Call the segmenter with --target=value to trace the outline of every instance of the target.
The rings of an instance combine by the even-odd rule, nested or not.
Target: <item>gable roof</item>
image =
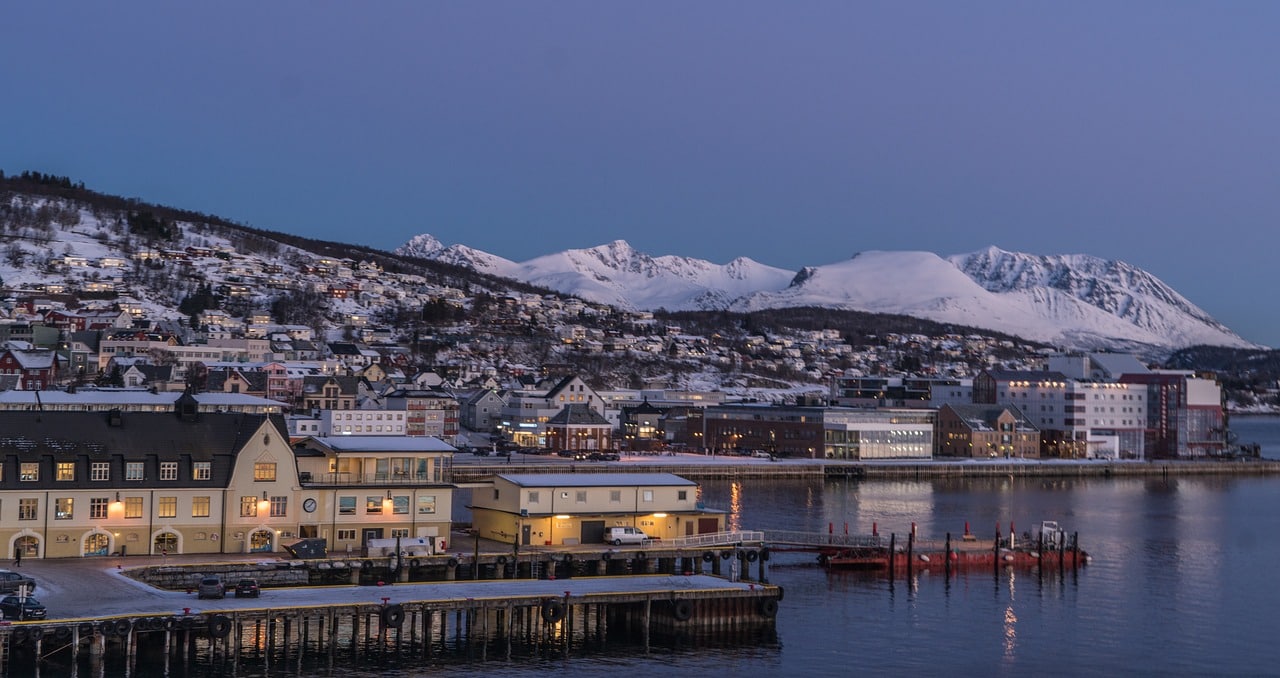
[[[613,426],[610,422],[595,410],[584,404],[567,404],[558,412],[547,420],[547,425],[578,425]]]

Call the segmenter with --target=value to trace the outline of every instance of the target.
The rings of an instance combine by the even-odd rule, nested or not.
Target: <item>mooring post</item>
[[[1078,531],[1073,533],[1073,570],[1079,566],[1080,562],[1080,551],[1078,535]]]
[[[1065,532],[1059,534],[1059,547],[1058,549],[1060,574],[1064,573],[1065,569],[1065,543],[1066,539]]]
[[[946,535],[944,559],[944,577],[949,578],[951,573],[952,546],[951,539],[951,533],[947,531]]]
[[[896,562],[896,533],[891,533],[889,545],[889,578],[890,582],[894,581]]]
[[[913,522],[911,531],[908,535],[907,556],[907,571],[906,575],[909,581],[913,576],[914,558],[915,525]]]
[[[643,626],[643,641],[644,649],[646,654],[650,652],[650,631],[652,600],[646,597],[644,605]]]

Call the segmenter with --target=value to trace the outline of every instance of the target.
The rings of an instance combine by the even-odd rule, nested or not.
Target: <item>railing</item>
[[[744,543],[758,543],[764,541],[764,533],[759,531],[732,531],[688,536],[661,540],[661,545],[665,547],[682,548],[691,548],[717,546]]]
[[[802,546],[837,546],[855,548],[879,548],[888,546],[888,539],[878,535],[858,535],[788,531],[765,531],[763,540],[771,544],[782,544]],[[905,543],[905,536],[901,543]]]
[[[306,485],[345,485],[390,486],[408,484],[435,483],[442,482],[441,477],[437,477],[430,473],[404,472],[363,474],[351,473],[336,473],[314,474],[304,478],[300,472],[300,482]]]

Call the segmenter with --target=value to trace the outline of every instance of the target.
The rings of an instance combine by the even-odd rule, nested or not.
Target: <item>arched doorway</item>
[[[111,542],[110,535],[100,532],[94,532],[87,535],[84,540],[84,556],[105,556],[109,555]]]
[[[163,532],[156,535],[153,541],[153,554],[172,554],[177,553],[179,543],[177,535],[171,532]]]
[[[23,558],[37,558],[40,554],[40,541],[38,537],[30,535],[25,535],[17,538],[14,543],[14,554],[21,553]]]
[[[256,530],[250,536],[250,552],[268,552],[272,551],[272,533],[268,530]]]

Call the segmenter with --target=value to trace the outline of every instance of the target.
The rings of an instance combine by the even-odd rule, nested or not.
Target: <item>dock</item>
[[[195,600],[181,591],[142,603],[126,614],[9,623],[0,627],[0,643],[6,673],[67,669],[86,663],[91,667],[119,667],[130,673],[155,670],[167,672],[199,657],[236,666],[258,664],[305,666],[333,661],[337,656],[366,660],[461,657],[507,659],[523,655],[566,656],[617,635],[647,648],[651,642],[673,638],[708,638],[723,641],[772,633],[782,591],[778,587],[695,574],[590,578],[571,580],[520,580],[279,589],[266,589],[262,598]]]

